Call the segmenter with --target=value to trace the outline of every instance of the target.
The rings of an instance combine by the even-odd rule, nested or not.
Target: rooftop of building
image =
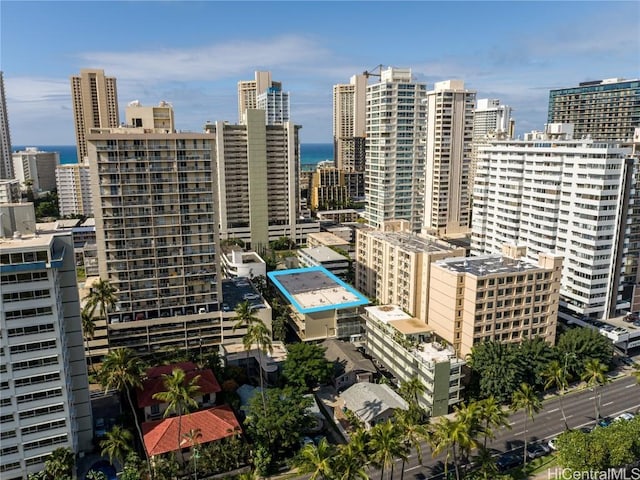
[[[14,236],[10,237],[0,238],[0,248],[5,254],[7,249],[26,249],[46,246],[50,245],[56,235],[51,232],[39,232],[35,235],[27,235],[23,234],[19,237]]]
[[[409,407],[407,402],[397,393],[386,384],[377,384],[365,382],[360,382],[353,385],[343,392],[340,397],[346,407],[357,415],[362,420],[368,422],[374,419],[381,413],[389,409],[398,409],[407,410]]]
[[[342,238],[330,232],[324,231],[319,232],[315,232],[307,234],[307,240],[312,239],[316,240],[327,246],[339,246],[348,245],[348,242]],[[343,227],[347,230],[348,230],[348,227]]]
[[[137,398],[138,406],[142,408],[163,403],[163,402],[152,397],[157,393],[166,391],[164,380],[164,375],[171,375],[174,369],[180,369],[184,371],[186,375],[186,381],[189,382],[198,376],[197,384],[199,387],[198,394],[206,394],[220,392],[221,388],[212,370],[208,369],[199,369],[193,362],[183,362],[181,363],[153,367],[147,370],[146,374],[147,378],[142,382],[142,389],[137,390]]]
[[[204,444],[242,433],[240,425],[232,410],[228,405],[223,405],[177,417],[172,417],[161,420],[143,423],[142,428],[145,446],[149,455],[153,456],[177,450],[177,441],[179,430],[183,433],[193,430],[199,430],[198,444]],[[190,441],[185,438],[180,445],[184,448],[191,447]]]
[[[327,339],[320,344],[325,348],[325,358],[336,365],[336,372],[340,374],[353,371],[362,371],[374,373],[377,371],[372,361],[366,358],[358,351],[356,346],[352,343],[343,341],[336,339]]]
[[[313,247],[302,248],[299,250],[300,254],[305,255],[313,259],[318,262],[343,262],[349,260],[343,255],[338,253],[329,247],[325,246],[319,246]]]
[[[443,252],[452,249],[448,246],[440,243],[434,240],[420,236],[419,235],[407,232],[385,232],[377,230],[369,230],[365,233],[370,236],[384,241],[408,251],[416,253],[422,253]]]
[[[409,335],[425,333],[430,333],[431,331],[427,324],[419,319],[408,314],[396,305],[383,305],[379,306],[366,307],[365,310],[369,313],[370,317],[392,326],[401,333],[405,335]]]
[[[226,279],[222,281],[223,311],[234,311],[238,304],[247,301],[254,308],[265,308],[266,304],[263,298],[247,277],[239,277],[231,279]]]
[[[364,296],[323,267],[314,267],[273,271],[267,273],[268,277],[299,313],[305,314],[336,309],[350,308],[368,304],[369,300]]]
[[[243,343],[236,343],[234,344],[227,344],[222,346],[226,356],[227,355],[233,355],[240,354],[244,356],[252,356],[257,353],[262,348],[257,344],[252,344],[248,350]],[[267,356],[274,362],[283,362],[287,357],[288,352],[283,342],[274,341],[272,344],[272,351],[267,353]]]
[[[516,259],[502,255],[488,255],[484,256],[457,258],[451,258],[437,261],[433,264],[448,270],[459,273],[467,273],[479,277],[499,274],[506,274],[540,270],[540,266],[532,262],[522,258]]]

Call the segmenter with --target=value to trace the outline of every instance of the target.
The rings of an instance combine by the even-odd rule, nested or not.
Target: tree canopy
[[[295,343],[287,346],[288,352],[283,368],[283,372],[287,385],[305,389],[311,389],[320,383],[324,383],[330,380],[334,370],[333,364],[325,358],[325,354],[326,348],[319,345],[308,343]]]

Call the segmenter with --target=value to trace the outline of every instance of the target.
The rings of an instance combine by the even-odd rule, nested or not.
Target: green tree
[[[420,406],[420,398],[424,393],[426,389],[425,385],[419,378],[414,376],[409,380],[401,383],[398,392],[403,399],[409,404],[409,411],[413,419],[414,423],[422,423],[426,418],[425,411]]]
[[[280,315],[275,316],[272,323],[273,333],[273,339],[277,341],[284,341],[286,338],[287,329],[286,331],[287,316],[283,314],[278,314]]]
[[[492,340],[483,342],[473,347],[468,363],[472,370],[472,375],[479,380],[480,396],[486,398],[492,395],[501,403],[507,402],[518,387],[522,383],[525,376],[525,367],[523,358],[518,354],[517,345]]]
[[[305,390],[309,390],[319,384],[330,380],[334,370],[334,365],[325,358],[326,348],[316,344],[304,343],[298,343],[287,345],[288,352],[283,368],[283,374],[286,380],[287,384]]]
[[[433,426],[433,430],[431,433],[431,442],[433,457],[446,451],[445,468],[445,478],[448,478],[448,465],[450,456],[452,456],[455,471],[456,479],[460,480],[460,470],[459,465],[462,453],[468,451],[478,445],[476,441],[471,433],[472,429],[472,424],[460,418],[456,418],[452,420],[446,417],[441,417]]]
[[[262,366],[262,357],[268,353],[273,353],[273,350],[271,338],[271,333],[264,323],[259,319],[249,324],[247,328],[247,332],[243,337],[243,345],[248,352],[257,346],[260,359],[258,367],[260,382],[260,393],[265,413],[266,413],[266,404],[264,380],[264,374]]]
[[[511,408],[514,412],[523,409],[525,414],[524,419],[524,467],[526,470],[527,456],[527,420],[530,418],[533,423],[534,417],[542,408],[542,403],[533,388],[529,385],[525,383],[522,383],[519,389],[513,392]]]
[[[44,467],[44,474],[47,479],[56,480],[64,480],[72,478],[75,465],[74,455],[71,449],[67,447],[62,447],[54,450],[46,459]]]
[[[560,335],[556,347],[559,354],[559,358],[568,359],[567,370],[570,376],[574,378],[581,378],[588,359],[595,359],[606,365],[609,364],[613,356],[613,346],[610,340],[602,335],[594,329],[590,328],[572,328]]]
[[[369,434],[370,435],[368,447],[371,453],[371,461],[373,465],[381,470],[380,480],[384,479],[384,473],[386,469],[390,469],[390,478],[393,478],[393,468],[395,463],[395,459],[399,458],[406,461],[408,452],[407,446],[405,445],[396,425],[389,420],[385,422],[379,423],[372,427]]]
[[[494,396],[489,396],[489,397],[478,402],[479,408],[478,414],[481,422],[484,423],[482,430],[483,440],[483,446],[486,450],[487,438],[495,438],[494,429],[505,427],[509,429],[511,428],[508,419],[508,414],[496,400]]]
[[[126,396],[133,418],[145,455],[148,470],[153,479],[153,473],[150,462],[143,435],[139,424],[137,420],[136,409],[132,399],[131,390],[141,388],[142,386],[142,376],[145,366],[141,359],[135,355],[133,351],[127,348],[119,348],[109,352],[104,358],[100,374],[100,380],[103,387],[106,391],[115,390]]]
[[[165,391],[154,393],[152,398],[156,399],[168,404],[164,415],[165,419],[173,413],[178,416],[177,448],[183,460],[182,451],[182,416],[191,410],[197,408],[198,404],[194,397],[199,393],[200,387],[198,383],[201,375],[197,375],[189,380],[184,370],[175,367],[170,375],[163,375],[163,383]]]
[[[351,433],[348,444],[342,444],[338,446],[338,454],[336,458],[335,470],[337,480],[356,480],[358,479],[365,480],[369,478],[365,468],[369,462],[367,449],[368,437],[368,433],[363,428],[359,428]]]
[[[125,429],[118,425],[115,425],[111,430],[106,433],[105,439],[100,442],[101,451],[101,455],[107,455],[111,463],[117,460],[122,465],[124,465],[125,460],[132,449],[133,435],[129,430]]]
[[[90,350],[89,341],[93,340],[95,332],[95,323],[92,315],[85,306],[81,311],[81,316],[82,330],[85,344],[85,348],[89,362],[92,373],[96,375],[97,373],[93,364],[92,356]]]
[[[118,301],[117,290],[106,280],[100,279],[91,286],[90,293],[82,299],[86,302],[85,306],[92,319],[94,316],[97,309],[98,312],[98,317],[106,320],[107,313],[115,307]]]
[[[478,472],[481,479],[486,480],[497,478],[498,470],[495,459],[493,455],[491,450],[483,446],[478,449],[478,453],[474,456],[473,463],[478,465]]]
[[[568,425],[564,409],[563,400],[568,383],[568,374],[563,366],[557,360],[553,360],[548,364],[546,369],[541,373],[545,381],[544,387],[546,391],[552,387],[557,389],[560,394],[559,399],[561,412],[565,426],[565,430],[569,428]]]
[[[595,423],[597,424],[600,417],[600,403],[601,399],[600,397],[599,386],[603,385],[608,382],[608,377],[606,376],[607,368],[598,359],[590,359],[585,362],[583,375],[581,375],[581,379],[586,382],[589,387],[593,388],[594,392]]]
[[[124,464],[123,469],[119,477],[120,480],[141,480],[147,478],[148,472],[144,471],[144,467],[143,463],[135,452],[131,452],[126,458]]]
[[[313,480],[322,479],[327,480],[333,478],[336,449],[323,438],[316,446],[312,444],[305,445],[300,451],[298,456],[294,461],[294,465],[298,467],[301,474],[312,474],[308,479]]]
[[[521,359],[519,363],[525,366],[523,378],[523,382],[527,383],[537,390],[543,389],[544,381],[543,373],[551,361],[555,359],[556,353],[549,343],[539,336],[532,339],[524,339],[520,344],[515,347],[517,354]]]
[[[201,428],[197,428],[195,429],[191,429],[183,435],[184,440],[187,442],[185,446],[191,448],[191,459],[193,459],[193,468],[194,472],[195,480],[197,480],[198,476],[198,470],[197,461],[200,455],[199,446],[199,441],[202,436]]]
[[[299,449],[300,441],[303,432],[309,429],[314,423],[312,416],[307,409],[312,405],[313,399],[305,396],[298,390],[290,388],[284,389],[271,388],[265,391],[266,412],[263,407],[260,396],[254,394],[249,400],[245,426],[247,433],[256,445],[263,447],[270,456],[270,461],[278,462],[289,454]]]
[[[637,381],[638,384],[640,384],[640,365],[636,364],[635,365],[634,370],[632,373],[635,377]]]
[[[410,410],[397,410],[395,413],[396,424],[402,440],[403,444],[416,452],[419,463],[422,464],[423,457],[422,450],[422,442],[428,440],[429,434],[427,427],[419,422],[420,418],[418,417]],[[401,479],[404,478],[405,457],[401,457],[403,461],[402,462]]]

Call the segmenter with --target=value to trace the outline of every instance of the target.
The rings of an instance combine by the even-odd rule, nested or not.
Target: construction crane
[[[364,70],[363,74],[367,79],[371,76],[381,77],[381,73],[383,66],[382,64],[379,64],[371,71]],[[377,73],[374,72],[378,71],[377,72]]]

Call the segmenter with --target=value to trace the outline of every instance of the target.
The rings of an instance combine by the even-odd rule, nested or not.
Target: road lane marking
[[[545,413],[552,413],[556,412],[560,410],[559,408],[555,408],[555,409],[550,410],[547,412]]]
[[[405,468],[405,470],[403,471],[407,472],[417,469],[419,469],[423,467],[422,465],[418,465],[410,468]]]
[[[637,384],[631,384],[629,385],[628,385],[623,388],[626,388],[624,389],[633,387]]]
[[[602,404],[602,407],[610,405],[614,403],[612,400],[611,402],[609,402]]]

